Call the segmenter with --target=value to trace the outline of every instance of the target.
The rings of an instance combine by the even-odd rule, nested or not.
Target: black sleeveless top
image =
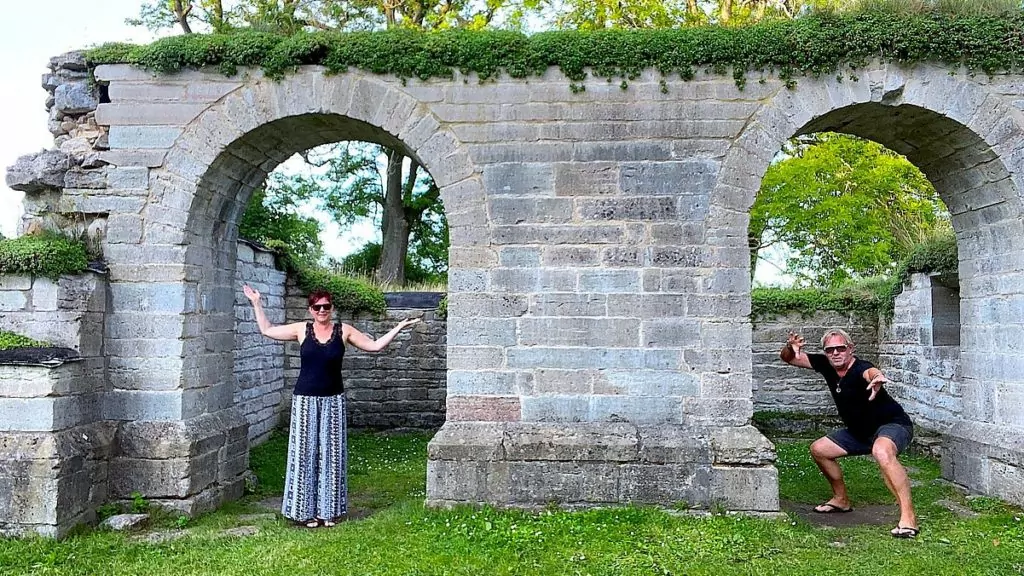
[[[335,323],[331,336],[325,344],[316,339],[312,322],[307,322],[305,338],[300,348],[300,371],[294,392],[295,395],[310,396],[334,396],[344,392],[341,370],[345,350],[343,340],[341,323]]]

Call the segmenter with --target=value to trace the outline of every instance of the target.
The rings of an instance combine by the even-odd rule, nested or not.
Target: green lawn
[[[572,513],[552,510],[539,513],[465,509],[433,511],[423,509],[427,436],[419,435],[383,436],[354,433],[350,438],[350,492],[353,507],[374,510],[372,517],[318,530],[296,529],[276,517],[257,520],[261,532],[249,537],[223,537],[221,530],[243,524],[238,514],[254,512],[252,501],[281,490],[285,439],[279,436],[253,451],[252,466],[260,478],[259,493],[187,524],[188,537],[160,544],[140,543],[132,535],[87,531],[57,543],[41,539],[0,540],[0,574],[73,575],[117,574],[174,575],[192,574],[301,576],[326,574],[435,575],[549,574],[556,575],[843,574],[885,575],[916,574],[1024,574],[1024,517],[1021,512],[990,499],[967,499],[944,483],[936,481],[939,466],[925,457],[905,458],[918,485],[914,490],[924,531],[917,541],[895,540],[878,526],[850,529],[819,529],[794,520],[768,520],[730,516],[690,517],[647,508],[628,507]],[[810,504],[828,498],[827,488],[807,454],[807,441],[778,445],[782,497]],[[858,457],[844,462],[855,504],[892,502],[871,459]],[[955,500],[982,513],[980,518],[965,521],[933,503],[942,498]],[[167,517],[163,529],[171,528],[175,519]]]

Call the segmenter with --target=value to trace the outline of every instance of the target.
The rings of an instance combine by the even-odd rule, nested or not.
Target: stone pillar
[[[61,536],[76,523],[92,521],[96,507],[107,502],[107,465],[112,451],[113,430],[102,419],[99,408],[106,384],[106,360],[103,356],[102,323],[106,308],[106,278],[100,274],[88,272],[53,280],[20,276],[0,276],[0,328],[52,344],[55,348],[5,352],[8,364],[0,366],[0,532],[15,534],[34,532],[48,536]]]
[[[34,532],[44,536],[61,537],[75,524],[93,522],[96,507],[106,502],[108,461],[112,450],[112,430],[109,424],[97,421],[97,402],[87,373],[96,367],[80,359],[73,359],[65,362],[55,361],[46,366],[0,365],[0,535],[21,535]]]
[[[194,283],[153,280],[111,282],[112,313],[107,316],[106,342],[110,365],[110,387],[103,406],[104,418],[118,422],[117,441],[119,450],[113,461],[110,488],[112,498],[128,499],[135,492],[162,506],[190,515],[215,508],[224,501],[241,497],[248,460],[248,424],[233,402],[233,292],[226,292],[227,298],[200,292]],[[136,273],[131,261],[154,257],[141,251],[138,257],[121,259],[122,264],[110,270],[115,277],[125,274],[122,266]],[[230,328],[216,332],[207,331],[207,318],[226,316],[231,322]],[[213,314],[215,310],[229,312]]]

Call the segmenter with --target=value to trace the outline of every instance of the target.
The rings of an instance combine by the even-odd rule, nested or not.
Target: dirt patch
[[[854,506],[852,511],[844,513],[829,513],[825,514],[814,512],[814,504],[799,503],[782,500],[781,505],[782,510],[800,518],[815,526],[841,528],[846,527],[869,526],[883,526],[894,527],[899,518],[897,505],[872,505]]]

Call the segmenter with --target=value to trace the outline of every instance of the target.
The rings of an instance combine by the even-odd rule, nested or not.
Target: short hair
[[[333,300],[330,292],[325,290],[319,289],[311,292],[308,296],[308,306],[311,307],[319,300],[326,298],[329,303],[333,304]]]
[[[834,336],[839,336],[843,338],[847,346],[853,347],[854,343],[848,333],[844,330],[840,328],[831,328],[825,332],[821,339],[821,346],[824,348],[826,340]]]

